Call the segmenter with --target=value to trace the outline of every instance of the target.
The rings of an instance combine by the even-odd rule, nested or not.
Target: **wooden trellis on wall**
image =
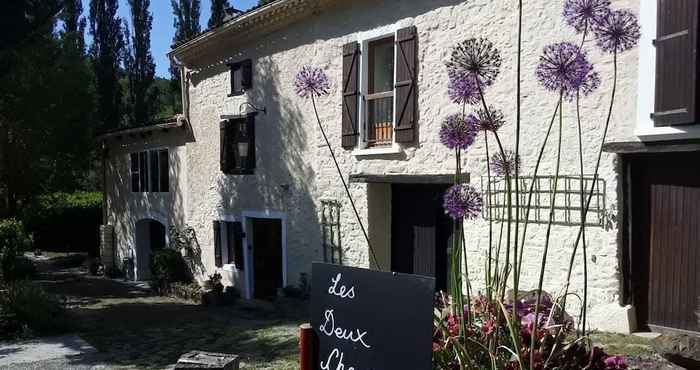
[[[581,224],[581,184],[579,175],[559,176],[556,194],[553,225],[576,226]],[[506,182],[504,177],[491,177],[491,194],[487,196],[488,184],[488,178],[484,176],[480,179],[484,197],[483,218],[497,221],[507,221],[507,197]],[[554,188],[554,176],[536,176],[534,185],[529,217],[529,223],[548,224],[552,196]],[[597,227],[604,227],[606,211],[606,185],[605,180],[597,178],[589,209],[586,216],[586,226]],[[519,177],[519,192],[520,221],[524,222],[528,198],[528,192],[534,177]],[[591,185],[594,180],[594,176],[584,176],[583,183],[584,204],[589,194]],[[515,214],[516,200],[513,195],[511,204],[513,218]],[[515,180],[511,179],[511,191],[514,195]]]
[[[342,256],[343,258],[340,230],[340,213],[341,207],[340,202],[333,200],[323,200],[321,203],[321,215],[322,237],[323,237],[322,246],[325,263],[342,264]]]

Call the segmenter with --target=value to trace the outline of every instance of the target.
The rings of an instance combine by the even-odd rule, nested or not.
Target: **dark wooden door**
[[[659,154],[645,157],[637,161],[633,167],[633,251],[636,255],[632,262],[636,277],[634,284],[640,322],[649,326],[698,331],[698,311],[700,295],[700,274],[697,270],[700,265],[700,184],[700,154],[681,153],[677,154]]]
[[[266,299],[275,297],[279,288],[282,288],[283,282],[282,234],[281,221],[278,219],[252,219],[253,233],[253,242],[252,249],[253,253],[254,277],[254,298]]]
[[[166,234],[165,226],[159,222],[152,219],[149,223],[150,244],[151,252],[163,249],[166,247]]]
[[[392,271],[436,277],[436,289],[445,290],[447,286],[447,274],[448,248],[451,242],[452,230],[452,223],[449,217],[445,215],[442,205],[442,196],[447,187],[439,185],[415,185],[397,184],[392,186],[392,231],[391,264]]]

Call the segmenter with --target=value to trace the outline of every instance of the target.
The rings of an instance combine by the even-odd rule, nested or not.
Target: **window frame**
[[[230,97],[238,96],[243,95],[252,87],[252,59],[246,59],[244,60],[227,64],[230,69],[229,77],[230,81],[230,91],[228,95]],[[241,74],[241,85],[239,89],[236,89],[234,75],[239,70]],[[248,73],[248,76],[245,74]]]
[[[146,149],[129,153],[130,188],[132,193],[170,193],[170,177],[169,173],[170,165],[170,149],[165,147]],[[165,182],[161,175],[163,174],[161,167],[161,153],[164,152],[167,159],[167,182]],[[136,190],[134,179],[136,175],[138,180],[138,185]],[[136,158],[137,165],[136,171],[134,168],[134,158]]]
[[[226,127],[219,133],[224,135],[221,141],[220,156],[220,161],[225,160],[226,164],[226,168],[222,168],[222,172],[227,175],[253,175],[256,167],[255,144],[256,140],[255,129],[255,113],[251,114],[224,119],[222,123]],[[248,148],[248,154],[245,167],[240,166],[240,157],[237,148],[238,144],[243,142],[240,135],[240,125],[246,125],[246,136]],[[226,154],[230,154],[232,157],[223,158]]]

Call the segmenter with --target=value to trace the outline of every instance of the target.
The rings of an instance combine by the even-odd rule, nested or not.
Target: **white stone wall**
[[[229,45],[204,51],[199,61],[189,66],[191,113],[195,142],[187,144],[187,222],[196,228],[207,269],[214,269],[212,221],[225,215],[240,219],[243,211],[272,211],[287,214],[287,254],[288,284],[296,283],[299,273],[310,271],[310,261],[322,258],[318,214],[322,197],[343,200],[342,233],[346,264],[369,267],[368,251],[315,122],[311,102],[297,97],[292,86],[295,73],[305,64],[322,67],[332,80],[332,95],[318,99],[320,116],[346,178],[355,173],[388,174],[430,174],[454,172],[452,153],[439,143],[438,132],[443,116],[460,111],[446,97],[447,76],[444,65],[454,44],[466,38],[484,36],[496,43],[504,58],[501,76],[486,92],[488,103],[504,110],[508,124],[499,132],[505,147],[514,146],[516,31],[517,1],[397,0],[393,1],[355,0],[352,5],[340,4],[266,36],[242,43],[232,38]],[[404,146],[401,154],[358,158],[340,147],[342,45],[365,33],[390,25],[418,27],[418,103],[419,131],[417,144]],[[525,2],[523,33],[523,63],[521,151],[523,174],[530,174],[558,97],[544,90],[534,78],[534,70],[543,46],[558,41],[580,41],[560,17],[562,1],[537,0]],[[591,325],[611,329],[620,316],[609,314],[619,308],[618,231],[616,224],[612,230],[591,229],[587,232],[590,280]],[[257,167],[253,176],[224,176],[219,170],[219,117],[223,114],[237,114],[243,100],[268,108],[268,114],[256,118]],[[611,88],[612,56],[600,53],[591,42],[585,44],[604,81],[600,89],[582,103],[586,173],[592,173],[600,141]],[[621,54],[617,100],[608,137],[609,141],[634,140],[637,94],[637,50]],[[554,293],[562,288],[576,227],[553,227],[544,289]],[[474,287],[479,290],[482,265],[488,239],[488,223],[481,219],[466,224]],[[535,288],[545,234],[545,226],[531,225],[528,232],[522,289]],[[561,174],[579,174],[574,105],[565,104]],[[224,62],[253,59],[253,90],[240,97],[228,97],[229,74]],[[476,185],[485,173],[484,140],[480,137],[461,163]],[[618,181],[614,154],[603,155],[600,173],[607,184],[607,205],[616,212]],[[351,190],[365,222],[369,214],[367,184],[351,184]],[[555,146],[549,145],[539,174],[554,174]],[[579,261],[574,272],[573,291],[582,293],[582,265]],[[628,7],[638,12],[639,0],[615,0],[612,7]]]
[[[168,230],[170,226],[181,227],[184,223],[186,167],[185,144],[187,132],[179,128],[164,132],[158,131],[144,138],[125,135],[122,139],[108,139],[109,157],[107,164],[107,176],[106,180],[108,223],[114,227],[114,254],[116,266],[121,267],[122,258],[136,256],[136,222],[145,219],[151,219],[159,221],[166,227],[166,242],[168,237]],[[154,149],[168,149],[169,157],[169,193],[131,193],[130,162],[130,153]]]

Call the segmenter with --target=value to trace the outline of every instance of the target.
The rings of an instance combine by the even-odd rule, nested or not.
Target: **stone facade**
[[[325,1],[296,1],[313,7],[303,17],[256,31],[210,31],[185,52],[178,48],[171,54],[182,63],[186,71],[192,141],[171,148],[171,160],[178,162],[170,194],[147,196],[123,194],[128,179],[122,171],[128,168],[127,147],[114,152],[111,163],[110,223],[114,224],[119,257],[129,249],[134,221],[144,217],[159,218],[168,224],[187,224],[195,228],[202,251],[202,260],[207,272],[215,271],[212,220],[235,220],[244,222],[253,217],[281,218],[285,231],[285,284],[294,285],[302,273],[309,273],[312,261],[322,260],[320,221],[321,199],[333,199],[342,201],[341,233],[345,264],[371,268],[369,253],[315,120],[310,101],[297,97],[292,86],[295,74],[304,65],[322,67],[331,79],[331,95],[318,99],[319,114],[345,177],[354,174],[400,175],[450,174],[456,168],[452,153],[439,143],[438,132],[443,116],[460,111],[447,97],[447,76],[444,64],[454,44],[471,37],[488,37],[500,49],[504,59],[499,79],[485,94],[489,104],[504,110],[508,124],[500,131],[504,146],[514,146],[517,1],[399,0],[392,1],[358,0],[347,2]],[[405,26],[416,26],[418,34],[418,140],[413,144],[400,146],[391,154],[371,154],[341,149],[341,112],[342,46],[346,43],[388,33]],[[527,2],[524,10],[521,157],[523,174],[531,173],[557,99],[537,83],[533,73],[543,46],[555,42],[580,40],[561,20],[561,2],[538,0]],[[621,331],[629,330],[628,309],[620,306],[618,225],[612,221],[608,228],[592,227],[587,230],[591,327]],[[235,115],[247,109],[246,101],[268,111],[255,117],[257,158],[254,175],[224,175],[219,168],[220,139],[219,124],[222,115]],[[352,183],[350,188],[377,251],[379,263],[387,267],[391,260],[391,186],[384,184]],[[612,57],[597,50],[591,41],[585,45],[603,79],[602,87],[582,103],[586,173],[592,173],[598,149],[611,89]],[[621,54],[617,96],[608,141],[635,141],[639,51],[634,50]],[[553,226],[544,288],[554,294],[562,289],[572,245],[578,229],[574,226]],[[465,224],[474,289],[483,289],[483,266],[488,237],[488,221],[481,219]],[[535,289],[546,230],[545,225],[531,225],[528,230],[521,288]],[[575,175],[579,173],[574,103],[565,103],[561,174]],[[230,83],[227,63],[247,59],[253,60],[253,87],[242,96],[229,97]],[[618,172],[615,154],[603,154],[600,173],[605,182],[606,203],[610,214],[617,214]],[[477,187],[486,173],[484,140],[481,136],[463,159],[462,167]],[[554,175],[556,147],[553,136],[539,171],[541,175]],[[573,274],[573,292],[582,293],[583,265],[579,261]],[[639,0],[615,0],[612,7],[640,10]],[[234,273],[226,283],[245,288]],[[130,149],[158,143],[135,143]],[[207,43],[206,37],[217,38]]]

